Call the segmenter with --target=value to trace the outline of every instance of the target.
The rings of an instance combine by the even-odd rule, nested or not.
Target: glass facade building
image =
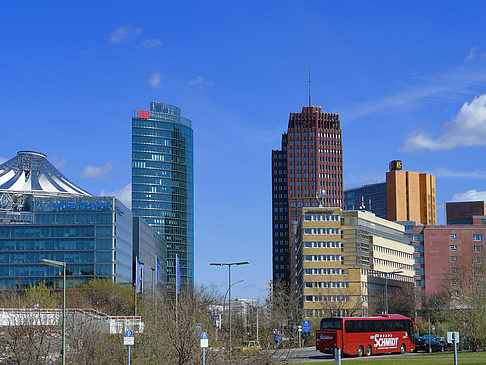
[[[178,255],[181,265],[181,280],[183,285],[192,285],[194,281],[194,238],[193,185],[193,133],[191,121],[181,116],[181,111],[178,107],[164,103],[156,102],[150,102],[150,111],[134,110],[132,116],[132,209],[134,216],[141,217],[160,234],[167,244],[167,278],[169,286],[173,287],[176,277],[176,255]]]
[[[387,218],[386,199],[386,183],[379,183],[375,184],[365,185],[362,187],[344,190],[344,210],[364,210],[372,212],[377,216],[385,219]]]
[[[62,279],[59,268],[39,264],[41,258],[66,262],[66,271],[68,284],[89,282],[92,278],[108,279],[122,283],[132,283],[132,216],[130,210],[113,197],[61,197],[35,196],[31,195],[26,197],[21,211],[11,211],[5,210],[0,212],[0,288],[21,288],[44,280],[50,287],[62,287]]]

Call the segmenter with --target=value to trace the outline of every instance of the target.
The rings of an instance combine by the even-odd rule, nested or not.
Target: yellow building
[[[425,225],[437,225],[436,202],[436,191],[435,176],[429,174],[393,169],[386,174],[386,199],[387,219],[393,221],[414,221],[419,222]]]
[[[403,284],[412,285],[413,279],[413,248],[404,234],[404,226],[375,216],[373,213],[362,211],[343,211],[339,208],[304,208],[295,229],[297,253],[296,261],[297,273],[295,285],[305,317],[320,316],[359,316],[368,314],[370,297],[383,294],[385,278],[388,277],[389,292]]]

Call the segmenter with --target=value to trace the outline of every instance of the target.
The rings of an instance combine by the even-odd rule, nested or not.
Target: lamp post
[[[66,262],[54,261],[56,260],[40,259],[40,263],[51,266],[58,267],[63,267],[63,305],[62,328],[62,365],[66,365],[66,348],[65,344],[66,326]]]
[[[226,297],[228,293],[230,288],[228,288],[225,294],[223,302],[223,314],[225,311],[225,305]],[[237,284],[242,282],[245,280],[240,280],[236,282],[235,281],[232,285],[231,283],[231,287],[232,287]]]
[[[385,279],[385,314],[388,314],[388,292],[387,288],[388,282],[388,275],[391,274],[403,273],[404,266],[395,270],[391,272],[386,272]]]
[[[237,262],[233,263],[212,263],[209,265],[214,266],[228,266],[228,270],[229,278],[228,284],[229,300],[228,298],[229,304],[229,351],[231,354],[231,338],[232,340],[231,333],[231,282],[231,266],[237,265],[246,265],[250,263],[248,262]]]

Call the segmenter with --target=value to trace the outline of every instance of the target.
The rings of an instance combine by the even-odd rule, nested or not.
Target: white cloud
[[[438,168],[430,171],[431,174],[437,177],[452,178],[471,178],[486,179],[486,171],[482,170],[472,171],[453,171],[446,168]]]
[[[459,193],[455,194],[452,198],[452,201],[486,201],[486,191],[478,191],[474,189],[472,189],[468,191],[463,193]]]
[[[131,184],[129,184],[122,188],[122,189],[109,192],[107,192],[103,189],[100,193],[100,196],[114,196],[117,198],[124,204],[129,208],[131,209]]]
[[[456,147],[460,147],[481,146],[486,145],[486,94],[484,94],[469,103],[467,102],[462,106],[458,114],[449,121],[443,125],[441,134],[435,138],[429,133],[423,130],[415,130],[408,135],[403,150],[408,151],[413,151],[419,149],[426,149],[434,151],[443,150],[449,150]]]
[[[155,88],[159,88],[161,84],[161,79],[163,75],[159,73],[152,73],[149,80],[151,85]]]
[[[194,79],[189,81],[189,85],[209,86],[213,85],[213,83],[208,81],[201,76],[199,76]]]
[[[142,42],[142,46],[146,48],[157,48],[161,46],[162,44],[161,40],[157,39],[153,39],[149,40],[145,40]]]
[[[465,62],[474,61],[480,59],[486,58],[486,53],[482,53],[482,55],[479,51],[479,47],[475,46],[470,49],[468,54],[464,61]]]
[[[112,163],[112,161],[108,161],[105,165],[100,167],[96,166],[89,165],[85,167],[85,169],[81,172],[81,176],[88,178],[101,179],[105,179],[109,173],[113,170]]]
[[[442,103],[443,101],[460,100],[471,95],[474,90],[480,90],[486,80],[486,68],[481,64],[469,62],[457,67],[435,74],[422,76],[416,80],[421,83],[401,91],[395,92],[378,99],[342,108],[343,121],[347,122],[380,112],[395,112],[399,109],[414,109],[425,103]],[[486,54],[481,56],[486,58]]]
[[[50,154],[49,159],[57,169],[61,169],[67,165],[67,159],[63,157],[64,158],[59,158],[55,155],[51,155]]]
[[[141,27],[137,28],[132,25],[127,25],[129,26],[121,26],[111,33],[110,34],[110,40],[111,42],[116,44],[120,44],[127,40],[133,36],[139,35],[141,34],[143,29]]]

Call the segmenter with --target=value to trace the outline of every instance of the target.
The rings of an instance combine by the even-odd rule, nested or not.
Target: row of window
[[[348,288],[349,286],[349,282],[331,281],[333,282],[305,282],[305,288]]]
[[[475,253],[482,253],[483,251],[483,245],[474,245],[473,248]],[[457,251],[457,245],[455,244],[451,244],[450,247],[450,251]]]
[[[304,270],[304,275],[341,275],[343,274],[343,270],[338,268],[309,268]]]
[[[381,259],[375,258],[373,258],[373,263],[376,265],[380,265],[387,266],[395,268],[402,268],[406,270],[411,270],[414,268],[410,265],[406,265],[402,263],[398,262]]]
[[[483,239],[482,234],[473,234],[473,241],[480,242],[482,242]],[[455,233],[451,233],[449,236],[450,239],[453,240],[457,239],[457,234]]]
[[[289,132],[288,136],[291,137],[305,137],[309,136],[310,137],[315,137],[315,132]],[[330,133],[318,132],[318,137],[325,138],[340,138],[340,133]],[[332,145],[340,145],[340,142],[335,142],[331,141],[331,143],[335,143]],[[297,123],[296,126],[298,128],[297,126],[301,126]]]
[[[340,216],[338,215],[330,215],[324,214],[326,215],[304,215],[304,220],[307,221],[340,221]]]
[[[304,230],[304,234],[307,235],[311,235],[309,234],[316,235],[318,234],[323,235],[337,235],[341,234],[341,229],[339,228],[305,228]]]
[[[349,298],[345,295],[309,295],[305,296],[305,302],[348,302]]]
[[[475,256],[474,261],[477,264],[482,264],[483,262],[483,257],[481,256]],[[450,261],[452,262],[456,262],[458,261],[458,257],[456,256],[450,256]]]
[[[304,261],[341,261],[341,255],[304,255]]]
[[[306,242],[304,243],[304,247],[309,248],[339,248],[341,247],[341,243],[338,241],[312,241],[310,242]]]
[[[409,254],[401,251],[395,250],[388,248],[376,245],[373,245],[373,251],[391,255],[397,256],[409,259],[411,259],[413,258],[413,254]]]

